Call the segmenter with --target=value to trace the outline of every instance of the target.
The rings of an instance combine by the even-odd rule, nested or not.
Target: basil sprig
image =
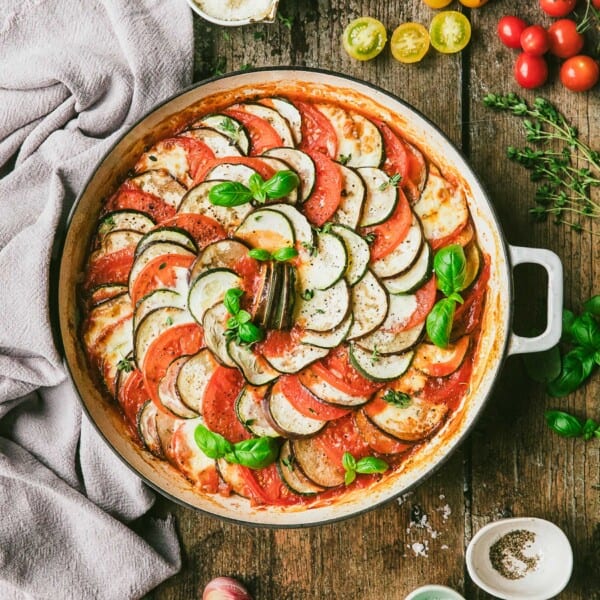
[[[344,477],[345,485],[350,485],[355,479],[357,473],[367,474],[382,473],[389,469],[389,465],[382,459],[372,456],[363,457],[357,461],[350,452],[344,452],[342,459],[342,465],[345,470],[345,475]]]
[[[557,433],[564,437],[581,437],[585,440],[589,440],[593,437],[600,438],[600,424],[592,419],[588,419],[584,422],[573,415],[562,411],[546,411],[545,416],[548,426]]]
[[[280,262],[284,262],[298,256],[298,253],[296,249],[292,247],[283,247],[272,252],[272,253],[265,249],[257,248],[249,250],[249,256],[259,261],[265,261],[274,260]]]
[[[277,459],[279,452],[279,445],[275,438],[267,437],[252,438],[233,444],[219,434],[212,431],[200,423],[195,430],[194,435],[195,442],[203,453],[208,457],[214,459],[224,458],[227,462],[241,465],[253,469],[260,469],[270,465]]]
[[[250,177],[247,186],[239,182],[224,182],[214,185],[210,190],[208,198],[212,204],[227,207],[233,207],[245,204],[254,200],[257,204],[262,204],[268,199],[279,199],[286,196],[299,186],[300,181],[298,176],[293,170],[283,170],[275,173],[272,177],[265,181],[258,173],[253,173]]]
[[[466,287],[467,271],[467,263],[463,248],[458,244],[453,244],[443,248],[436,253],[434,260],[434,270],[436,277],[437,287],[446,297],[437,302],[427,317],[426,328],[428,336],[435,345],[444,348],[448,346],[452,329],[455,311],[457,302],[463,304],[463,299],[460,293]]]
[[[244,292],[239,288],[232,288],[226,291],[223,302],[228,312],[231,316],[227,321],[227,328],[224,334],[228,341],[233,339],[239,344],[252,344],[261,341],[264,337],[264,331],[258,326],[253,323],[251,314],[241,308],[240,300]]]

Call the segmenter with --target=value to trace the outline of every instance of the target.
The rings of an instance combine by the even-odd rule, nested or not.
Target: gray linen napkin
[[[180,569],[180,553],[172,521],[146,521],[141,538],[124,524],[143,515],[152,505],[154,495],[113,455],[84,416],[53,341],[48,307],[50,298],[49,267],[55,234],[95,164],[115,140],[116,136],[158,102],[191,82],[193,41],[191,13],[183,1],[173,0],[2,0],[0,19],[0,168],[16,157],[10,171],[0,182],[0,598],[115,599],[138,598]]]

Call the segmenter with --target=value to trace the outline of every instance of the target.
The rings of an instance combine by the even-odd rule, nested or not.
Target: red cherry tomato
[[[527,24],[524,20],[514,16],[503,16],[498,23],[497,32],[502,43],[506,46],[513,49],[520,49],[521,47],[520,38],[523,31],[527,28]]]
[[[548,15],[552,17],[564,17],[573,11],[578,0],[540,0],[540,8]]]
[[[517,82],[522,88],[533,89],[539,87],[546,82],[548,74],[548,69],[546,61],[543,57],[531,55],[524,52],[518,56],[515,66],[514,75]]]
[[[560,58],[568,58],[577,55],[583,47],[584,43],[584,36],[577,31],[577,24],[573,21],[569,19],[562,19],[555,22],[549,27],[547,32],[550,45],[550,53]]]
[[[549,49],[549,40],[547,32],[541,25],[534,25],[526,28],[522,33],[520,37],[520,44],[524,52],[537,56],[543,56]]]
[[[596,8],[600,9],[600,0],[592,0],[592,5]]]
[[[595,86],[599,79],[600,75],[600,68],[597,62],[588,56],[583,55],[579,55],[570,58],[563,63],[560,70],[560,79],[564,86],[570,90],[578,92],[586,91]]]

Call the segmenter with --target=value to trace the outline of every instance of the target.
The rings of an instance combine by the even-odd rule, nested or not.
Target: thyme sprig
[[[592,197],[592,189],[600,186],[600,153],[581,140],[577,129],[546,99],[537,97],[531,105],[513,92],[505,95],[491,94],[485,95],[484,104],[490,108],[508,112],[522,119],[527,141],[536,146],[519,148],[510,145],[507,151],[508,157],[531,172],[531,180],[539,183],[534,198],[537,205],[529,210],[535,220],[545,220],[548,215],[554,216],[556,223],[566,224],[576,230],[583,230],[580,219],[585,217],[600,218],[600,204]],[[545,146],[551,142],[557,142],[563,146],[558,149]]]

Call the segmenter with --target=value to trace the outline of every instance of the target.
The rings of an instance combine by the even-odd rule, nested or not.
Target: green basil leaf
[[[586,312],[576,319],[573,324],[571,330],[574,341],[585,348],[591,350],[595,350],[600,349],[600,326],[592,314]]]
[[[239,323],[237,317],[233,316],[227,319],[226,325],[228,329],[234,329],[238,327]]]
[[[240,299],[244,292],[239,288],[232,288],[226,291],[224,298],[224,303],[225,307],[230,314],[234,316],[238,314],[240,310]]]
[[[196,443],[202,452],[209,458],[216,459],[224,457],[227,453],[232,451],[233,445],[221,435],[211,431],[203,425],[199,424],[194,431],[194,438]]]
[[[597,365],[600,365],[600,350],[597,350],[594,354],[593,356],[594,360]]]
[[[257,173],[253,173],[249,178],[248,185],[253,198],[257,201],[261,203],[266,200],[266,194],[264,190],[264,181],[262,177]]]
[[[458,244],[453,244],[440,249],[436,254],[434,260],[434,269],[437,280],[437,286],[447,297],[456,292],[460,292],[464,287],[466,280],[466,259],[463,248]]]
[[[300,181],[298,176],[293,170],[283,170],[278,172],[265,182],[262,189],[268,198],[274,199],[278,199],[286,196],[299,186]]]
[[[277,250],[273,252],[272,256],[276,261],[283,262],[289,260],[298,256],[298,253],[296,249],[292,247],[285,247]]]
[[[379,458],[371,456],[367,456],[360,459],[356,464],[356,471],[363,474],[382,473],[388,470],[389,466],[385,461]]]
[[[585,423],[583,427],[583,437],[586,441],[590,439],[594,436],[595,432],[598,427],[598,423],[596,423],[592,418],[588,418]]]
[[[343,456],[342,457],[342,465],[346,471],[356,470],[356,461],[352,454],[349,452],[344,452]]]
[[[576,349],[571,351],[563,357],[560,375],[548,384],[547,389],[548,394],[554,397],[564,397],[578,388],[591,372],[590,361],[586,359],[579,349]],[[591,364],[593,367],[593,360]]]
[[[264,331],[259,327],[250,321],[244,323],[240,323],[238,330],[238,334],[241,342],[248,344],[252,344],[261,341],[264,337]]]
[[[448,297],[448,299],[463,305],[464,301],[464,300],[460,294],[456,292],[452,292]]]
[[[248,188],[239,182],[222,182],[213,186],[209,192],[209,201],[215,205],[227,207],[233,207],[242,205],[248,203],[252,198],[252,194]]]
[[[252,469],[260,469],[270,465],[278,458],[279,452],[279,444],[275,438],[267,437],[262,437],[245,440],[234,444],[231,451],[225,457],[228,462],[233,462]]]
[[[237,321],[239,324],[243,324],[248,322],[251,321],[252,316],[251,315],[251,314],[244,310],[240,310],[237,316]]]
[[[565,342],[573,342],[574,340],[572,332],[572,328],[575,321],[575,316],[573,312],[564,308],[562,316],[562,333],[561,340]]]
[[[550,428],[563,437],[579,437],[583,432],[583,426],[577,417],[561,411],[547,411],[545,414],[546,421]]]
[[[560,375],[561,369],[561,360],[559,348],[556,346],[548,350],[541,352],[524,355],[523,360],[528,376],[534,381],[541,383],[547,383],[555,379]]]
[[[446,348],[448,346],[451,333],[456,303],[452,300],[446,299],[442,299],[435,304],[432,310],[427,317],[426,322],[426,331],[431,341],[436,345],[442,348]]]
[[[591,314],[596,317],[600,317],[600,295],[595,295],[587,301],[584,305],[584,311]]]
[[[356,478],[356,471],[353,469],[349,469],[351,470],[346,470],[344,477],[344,482],[346,486],[351,485],[349,484],[353,483]]]
[[[256,248],[249,251],[249,256],[257,260],[262,261],[266,261],[271,260],[272,256],[270,252],[265,249]]]

